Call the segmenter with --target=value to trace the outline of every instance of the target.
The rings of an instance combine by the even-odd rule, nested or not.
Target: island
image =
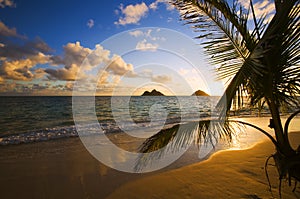
[[[141,96],[166,96],[164,94],[154,89],[150,92],[149,91],[145,91]]]
[[[205,92],[201,90],[198,90],[191,95],[193,96],[211,96]]]

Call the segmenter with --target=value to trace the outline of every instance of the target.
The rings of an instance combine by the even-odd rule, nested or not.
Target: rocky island
[[[205,92],[201,90],[198,90],[191,95],[193,96],[211,96]]]
[[[164,94],[154,89],[150,92],[149,91],[145,91],[141,96],[166,96]]]

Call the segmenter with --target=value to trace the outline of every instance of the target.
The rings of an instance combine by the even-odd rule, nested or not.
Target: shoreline
[[[246,149],[239,149],[240,145],[233,149],[221,149],[200,160],[198,156],[198,147],[192,147],[190,151],[169,166],[161,170],[143,174],[134,174],[121,172],[105,166],[89,154],[78,137],[26,144],[2,146],[0,148],[0,189],[2,198],[120,198],[139,198],[146,195],[150,198],[209,198],[213,197],[220,198],[271,198],[263,168],[266,157],[274,152],[274,148],[266,137],[252,129],[244,135],[253,135],[252,146]],[[270,165],[270,172],[272,172],[272,178],[273,194],[277,195],[277,174]],[[266,124],[267,118],[242,118],[258,125],[264,123],[264,129],[268,128]],[[295,144],[300,144],[300,133],[290,133]],[[299,117],[291,127],[292,131],[299,130]],[[285,188],[283,198],[295,198]],[[205,183],[199,183],[198,179],[205,179]],[[252,186],[246,188],[242,187],[247,183]],[[217,192],[213,191],[216,187],[221,187]],[[223,197],[224,188],[227,195]],[[206,193],[200,194],[204,189]],[[234,178],[238,176],[241,180]],[[246,165],[242,164],[246,160]],[[228,187],[231,183],[233,187]]]
[[[59,126],[30,130],[12,133],[7,133],[0,135],[0,147],[4,146],[24,144],[40,142],[54,141],[57,140],[71,138],[76,137],[80,137],[76,131],[76,126],[73,124],[66,126]],[[119,128],[116,128],[114,123],[110,123],[113,128],[109,130],[104,128],[101,130],[108,136],[112,137],[115,135],[123,134]],[[231,116],[230,119],[235,119],[249,120],[252,122],[257,118],[253,115],[244,115],[240,116]],[[178,118],[171,118],[169,122],[166,122],[164,128],[168,128],[178,124],[184,123],[190,121],[178,122]],[[270,116],[266,115],[262,115],[264,116],[258,117],[265,125]],[[284,122],[287,118],[287,115],[282,115],[282,119]],[[154,126],[152,127],[142,127],[150,130],[158,126]],[[293,120],[296,120],[300,121],[300,116],[296,116]],[[135,130],[139,131],[138,129],[132,129],[134,132]],[[269,131],[269,128],[265,129],[265,130]],[[189,120],[192,121],[194,120]]]
[[[210,157],[197,163],[192,163],[187,166],[182,166],[176,167],[176,163],[162,170],[154,172],[142,174],[131,174],[117,171],[107,167],[100,163],[89,154],[81,144],[80,140],[76,138],[70,139],[63,139],[59,141],[12,146],[7,146],[5,150],[1,149],[0,162],[0,189],[2,198],[125,198],[168,198],[262,198],[272,198],[271,194],[268,190],[268,186],[263,167],[265,159],[274,152],[274,148],[270,141],[266,140],[260,142],[250,148],[243,150],[237,150],[227,149],[214,152]],[[269,173],[272,185],[273,195],[277,197],[278,174],[273,166],[269,166]],[[297,198],[291,191],[286,182],[283,182],[283,198]],[[293,141],[299,143],[300,139],[300,132],[290,134]],[[295,192],[300,198],[300,190],[299,185]],[[185,157],[187,160],[191,157]],[[182,161],[185,162],[184,157]]]

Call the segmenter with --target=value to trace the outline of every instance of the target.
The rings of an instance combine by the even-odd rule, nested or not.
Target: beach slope
[[[265,159],[274,152],[274,148],[270,141],[266,140],[256,145],[252,148],[245,150],[231,150],[218,152],[205,161],[181,168],[156,175],[143,178],[126,184],[111,194],[108,198],[140,198],[141,196],[144,198],[216,198],[257,198],[273,198],[271,193],[268,190],[268,185],[264,169]],[[268,168],[274,197],[279,199],[278,190],[278,175],[275,167],[271,165]],[[300,190],[299,185],[294,194],[292,191],[293,186],[288,188],[288,182],[283,182],[282,198],[300,198]],[[291,133],[291,139],[294,144],[300,143],[300,133]]]

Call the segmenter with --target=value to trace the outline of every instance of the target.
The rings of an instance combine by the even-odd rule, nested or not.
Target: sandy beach
[[[52,141],[0,147],[0,188],[1,198],[213,198],[273,198],[268,190],[268,186],[264,171],[264,164],[267,157],[274,152],[274,148],[269,140],[264,139],[250,149],[242,150],[229,150],[216,152],[207,160],[196,163],[197,159],[186,155],[164,170],[145,174],[131,174],[118,171],[107,167],[91,156],[83,146],[79,138],[71,138]],[[278,176],[275,167],[270,165],[269,171],[274,198],[278,198]],[[283,198],[300,198],[300,189],[299,186],[294,194],[285,181],[283,187]],[[300,132],[291,134],[291,139],[295,146],[300,143]],[[187,166],[182,166],[184,162]]]
[[[119,186],[133,179],[141,177],[139,174],[128,174],[111,169],[100,163],[88,153],[82,144],[79,138],[66,139],[13,146],[1,147],[0,164],[0,188],[1,198],[104,198]]]
[[[145,0],[135,1],[129,0],[49,1],[0,0],[0,199],[296,199],[300,197],[300,0]]]
[[[278,191],[278,175],[274,166],[269,165],[269,173],[272,186],[273,196],[268,190],[268,184],[265,176],[264,165],[267,157],[274,152],[274,146],[267,140],[256,145],[252,148],[245,150],[230,150],[217,152],[205,161],[164,173],[143,178],[124,185],[109,196],[108,198],[140,198],[141,196],[144,198],[219,198],[246,198],[250,199],[267,198],[279,198]],[[282,198],[300,198],[300,190],[299,185],[294,194],[292,188],[288,187],[287,182],[283,182]],[[295,144],[300,142],[300,133],[293,133],[290,138]]]

